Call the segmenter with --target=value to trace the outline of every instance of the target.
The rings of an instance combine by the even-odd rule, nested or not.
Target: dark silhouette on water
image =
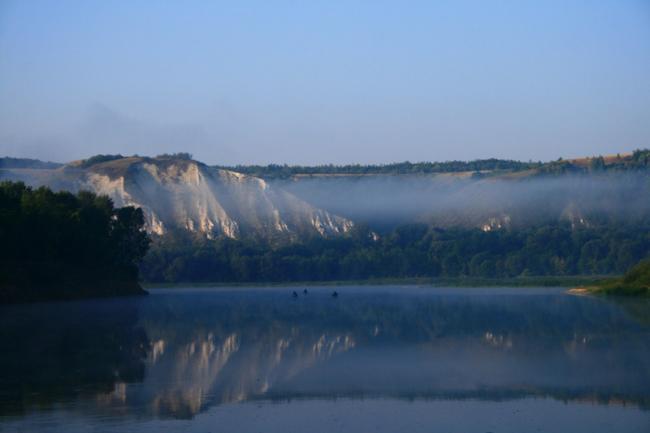
[[[293,298],[297,298],[298,296],[297,292],[295,291],[293,291],[292,296]]]
[[[308,294],[308,290],[306,289],[304,289],[303,292],[304,295],[307,295]]]
[[[339,297],[338,296],[338,292],[336,291],[335,291],[332,293],[332,297],[335,298]]]
[[[17,305],[10,308],[0,306],[0,350],[3,354],[0,358],[0,416],[25,414],[38,405],[73,400],[81,396],[100,395],[111,392],[119,382],[125,384],[141,382],[144,378],[146,358],[151,346],[145,330],[138,324],[139,314],[139,304],[135,298],[63,302]]]

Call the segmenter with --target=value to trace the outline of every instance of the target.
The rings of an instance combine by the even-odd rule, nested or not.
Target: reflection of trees
[[[650,326],[650,298],[645,297],[623,296],[618,297],[610,296],[608,300],[619,305],[632,317],[640,324],[644,326]]]
[[[135,327],[137,320],[137,306],[131,299],[112,301],[92,301],[16,306],[3,308],[0,313],[0,413],[23,413],[31,407],[49,405],[55,402],[112,391],[117,383],[143,380],[144,364],[148,343],[143,331]]]

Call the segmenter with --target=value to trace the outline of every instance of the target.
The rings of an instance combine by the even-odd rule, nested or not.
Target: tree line
[[[454,277],[505,278],[524,276],[557,276],[619,274],[650,254],[650,221],[643,223],[572,228],[567,222],[550,223],[533,227],[485,232],[479,229],[463,228],[442,229],[420,224],[411,224],[400,226],[375,241],[370,230],[364,226],[357,226],[349,236],[328,239],[314,238],[291,244],[274,246],[257,241],[222,238],[210,240],[179,231],[154,241],[151,250],[141,265],[141,273],[146,282],[237,282],[358,280],[373,278]]]
[[[284,164],[254,165],[219,166],[217,167],[267,179],[286,179],[296,175],[314,175],[333,174],[366,175],[370,174],[397,175],[442,173],[477,171],[520,171],[542,166],[542,162],[525,162],[492,158],[481,160],[467,161],[421,162],[412,163],[408,161],[396,163],[374,165],[358,164],[338,165],[328,164],[313,166],[290,165]]]
[[[415,175],[442,173],[473,172],[478,176],[483,172],[514,172],[537,169],[539,175],[547,175],[571,173],[585,173],[603,171],[631,171],[646,170],[650,168],[650,149],[636,150],[630,155],[620,156],[606,160],[601,156],[589,158],[587,164],[581,164],[561,159],[545,163],[541,162],[508,160],[494,158],[468,161],[424,162],[413,163],[408,161],[396,163],[372,165],[364,164],[333,165],[329,164],[310,166],[279,164],[222,166],[217,167],[271,180],[276,179],[287,179],[297,175]]]
[[[1,182],[0,187],[0,283],[0,302],[25,301],[141,292],[138,283],[138,264],[148,249],[149,239],[143,229],[144,219],[142,211],[132,207],[114,208],[112,201],[107,197],[83,191],[76,194],[68,192],[55,192],[45,187],[33,189],[20,182]]]

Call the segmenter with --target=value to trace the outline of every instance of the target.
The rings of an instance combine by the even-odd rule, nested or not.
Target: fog
[[[316,206],[360,222],[365,222],[377,228],[389,228],[400,223],[425,222],[440,226],[462,225],[497,228],[501,226],[520,226],[561,219],[586,226],[607,219],[630,221],[650,213],[650,178],[640,174],[609,174],[577,175],[510,177],[481,177],[447,175],[427,176],[318,177],[281,181],[277,184]]]
[[[389,230],[400,224],[413,223],[424,223],[440,227],[476,227],[488,230],[511,227],[515,228],[552,222],[565,221],[575,226],[589,227],[604,223],[630,223],[650,217],[650,177],[644,172],[618,172],[609,171],[584,174],[558,175],[531,175],[528,171],[498,176],[464,173],[428,175],[302,176],[286,180],[268,181],[275,187],[289,192],[313,206],[347,218],[356,223],[366,223],[376,230]],[[39,170],[8,170],[0,171],[0,178],[20,180],[32,185],[47,185],[57,190],[76,190],[81,186],[68,176],[62,176],[59,171]],[[153,203],[166,203],[169,198],[150,191],[140,202],[156,207]],[[296,211],[286,208],[280,203],[274,203],[281,208],[285,218],[293,218]],[[230,199],[228,194],[219,193],[214,197],[225,205]],[[242,190],[238,199],[246,201],[251,200],[250,192]],[[190,203],[193,198],[189,196],[181,198],[182,203]]]

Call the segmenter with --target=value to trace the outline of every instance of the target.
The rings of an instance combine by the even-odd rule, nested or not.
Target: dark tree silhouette
[[[0,285],[0,302],[7,302],[137,293],[142,292],[137,282],[139,261],[144,257],[149,245],[149,239],[143,229],[144,219],[142,211],[131,207],[115,209],[110,198],[87,192],[81,192],[75,195],[68,192],[54,192],[44,187],[33,189],[21,183],[3,182],[0,186]]]

